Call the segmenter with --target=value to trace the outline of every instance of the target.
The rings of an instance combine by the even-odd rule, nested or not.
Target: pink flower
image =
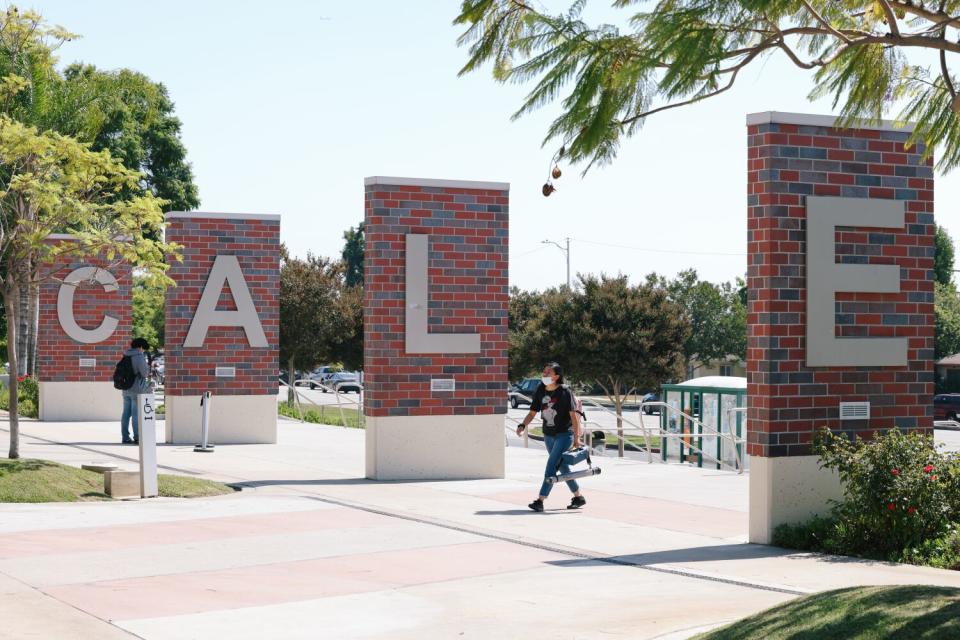
[[[896,468],[891,470],[892,475],[897,476],[899,476],[900,473],[898,469],[897,470]]]
[[[907,511],[909,512],[907,513],[912,515],[912,514],[916,513],[916,509],[913,507],[909,507]]]
[[[923,468],[924,472],[929,473],[933,471],[934,470],[934,466],[932,464],[928,464]]]
[[[887,508],[889,509],[887,510],[894,511],[896,508],[896,504],[894,503],[889,503]]]

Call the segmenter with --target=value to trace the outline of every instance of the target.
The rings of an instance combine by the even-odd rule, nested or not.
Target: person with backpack
[[[529,412],[517,429],[517,434],[521,435],[539,411],[543,422],[544,444],[549,454],[545,471],[545,478],[537,498],[527,506],[534,511],[541,513],[544,509],[544,502],[549,495],[553,484],[547,480],[570,472],[570,465],[589,459],[589,450],[580,446],[581,425],[573,392],[564,382],[562,367],[557,362],[550,362],[543,368],[541,383],[537,388],[532,399]],[[587,504],[575,479],[565,482],[574,495],[567,509],[578,509]],[[575,451],[567,452],[575,444],[579,447]]]
[[[148,393],[152,390],[152,386],[146,353],[149,349],[149,343],[143,338],[135,338],[116,366],[114,374],[114,387],[122,391],[123,405],[121,420],[121,435],[123,444],[139,444],[139,428],[137,416],[137,394]],[[132,419],[133,425],[133,438],[130,437],[129,425]]]

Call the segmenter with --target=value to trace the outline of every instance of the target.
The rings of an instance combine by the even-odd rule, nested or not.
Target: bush
[[[904,434],[895,429],[871,441],[851,440],[824,431],[815,445],[822,468],[836,470],[843,486],[843,499],[834,503],[830,518],[817,517],[805,523],[779,526],[774,532],[773,543],[784,547],[840,554],[854,555],[949,568],[960,567],[960,535],[955,524],[960,516],[960,462],[957,457],[937,450],[931,437],[918,434]]]
[[[858,439],[852,441],[825,431],[816,448],[823,468],[836,470],[843,485],[844,497],[834,508],[834,518],[843,526],[842,539],[846,546],[856,551],[883,554],[896,553],[951,532],[960,514],[960,466],[954,456],[944,454],[935,448],[932,437],[919,434],[904,434],[895,429],[868,442]]]
[[[23,376],[18,379],[18,398],[19,402],[18,407],[18,414],[21,416],[34,418],[38,417],[39,396],[39,387],[36,380],[28,376]],[[3,389],[0,393],[0,409],[9,410],[10,406],[9,389]]]

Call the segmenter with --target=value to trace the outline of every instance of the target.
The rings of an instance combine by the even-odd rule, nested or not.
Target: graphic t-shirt
[[[540,412],[543,423],[543,434],[552,436],[570,429],[572,425],[572,419],[570,415],[573,405],[572,392],[565,385],[559,385],[552,391],[547,391],[546,386],[541,383],[537,388],[532,399],[531,408]]]

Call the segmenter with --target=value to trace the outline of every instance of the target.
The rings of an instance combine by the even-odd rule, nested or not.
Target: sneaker
[[[130,439],[123,439],[121,443],[125,445],[134,443],[134,441]]]
[[[543,500],[538,498],[529,504],[528,507],[532,510],[536,512],[544,512],[544,507]]]
[[[567,506],[567,509],[578,509],[586,504],[586,499],[582,496],[574,496],[571,501],[570,505]]]

